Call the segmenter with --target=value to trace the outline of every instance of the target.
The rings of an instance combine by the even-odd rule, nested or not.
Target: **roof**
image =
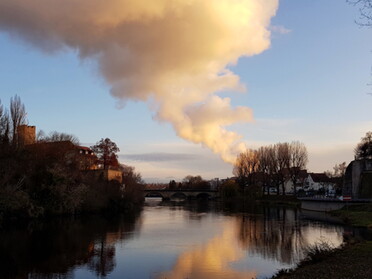
[[[91,148],[83,146],[75,146],[79,149],[88,151],[92,151]]]
[[[62,141],[44,142],[46,141],[37,142],[33,144],[27,146],[27,148],[37,150],[47,150],[55,152],[64,152],[76,150],[84,150],[90,152],[88,153],[93,153],[93,151],[88,147],[82,146],[78,146],[74,145],[71,141],[67,140],[68,141]]]
[[[312,178],[314,182],[330,182],[330,178],[324,173],[309,173],[309,174]]]
[[[67,148],[71,149],[75,146],[74,145],[71,141],[55,141],[51,142],[42,141],[32,144],[29,145],[27,146],[32,148],[35,147],[44,148],[42,147],[49,148]]]
[[[297,178],[300,179],[305,179],[308,175],[308,173],[306,169],[300,169],[297,167],[293,167],[289,169],[287,168],[283,169],[283,172],[284,176],[289,177],[291,172],[291,170],[296,171],[296,172],[298,176]]]

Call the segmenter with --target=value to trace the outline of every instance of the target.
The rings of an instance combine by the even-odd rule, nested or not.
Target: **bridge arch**
[[[199,200],[207,200],[211,199],[211,195],[207,193],[203,192],[198,194],[197,193],[196,198]]]
[[[147,197],[159,197],[163,199],[164,200],[165,198],[166,197],[159,192],[147,192],[149,193],[145,193],[144,197],[146,198]]]
[[[188,199],[188,197],[184,192],[177,192],[173,194],[169,197],[172,199],[172,198],[175,199],[175,198],[186,199],[184,200]]]

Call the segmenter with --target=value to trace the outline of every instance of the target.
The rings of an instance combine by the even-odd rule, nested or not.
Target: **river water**
[[[0,231],[0,278],[27,278],[32,279],[59,278],[134,278],[199,278],[203,279],[230,278],[269,278],[279,269],[292,267],[302,259],[307,246],[320,242],[328,242],[336,247],[343,243],[345,237],[354,232],[337,225],[307,220],[299,210],[281,207],[250,206],[243,211],[226,210],[216,203],[209,202],[199,203],[164,203],[158,199],[152,198],[146,200],[146,204],[142,211],[135,216],[130,216],[106,218],[95,216],[73,219],[56,219],[46,222],[33,222],[20,227]]]

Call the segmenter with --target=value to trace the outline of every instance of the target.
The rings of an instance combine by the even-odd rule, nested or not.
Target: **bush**
[[[238,196],[239,190],[239,185],[235,182],[232,180],[228,180],[221,185],[220,189],[222,198],[226,200],[231,199],[232,199]]]
[[[319,262],[323,260],[328,257],[332,253],[333,253],[335,249],[334,245],[326,241],[322,240],[312,245],[307,247],[304,252],[306,256],[305,256],[304,260],[299,264],[312,263],[314,263]]]

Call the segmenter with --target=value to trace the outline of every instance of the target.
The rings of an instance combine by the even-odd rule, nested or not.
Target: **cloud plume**
[[[252,111],[246,107],[232,107],[229,98],[216,95],[219,91],[244,91],[244,87],[229,66],[236,64],[240,57],[256,55],[268,48],[270,44],[270,19],[275,15],[278,5],[278,0],[142,0],[32,0],[1,0],[0,5],[0,30],[17,37],[48,53],[67,47],[77,50],[81,59],[95,59],[98,63],[100,72],[111,88],[111,94],[124,104],[128,100],[148,102],[155,111],[156,119],[171,123],[178,136],[195,143],[201,143],[220,155],[225,161],[233,162],[235,153],[242,147],[240,136],[225,128],[233,123],[251,121]]]

